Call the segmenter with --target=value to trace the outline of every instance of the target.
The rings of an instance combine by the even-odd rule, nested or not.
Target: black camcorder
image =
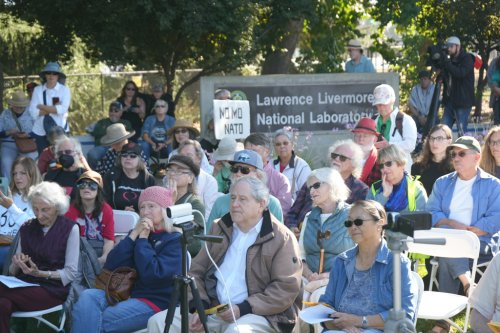
[[[445,61],[448,57],[448,45],[444,44],[442,40],[439,40],[437,44],[429,46],[427,49],[428,56],[426,64],[428,66],[432,66],[433,69],[444,69]]]
[[[389,212],[387,214],[387,223],[383,228],[395,232],[402,233],[413,238],[415,230],[426,230],[431,229],[432,225],[432,217],[431,213],[427,212],[407,212],[403,213]]]

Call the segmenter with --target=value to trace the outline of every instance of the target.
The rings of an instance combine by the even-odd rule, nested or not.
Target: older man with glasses
[[[468,136],[461,136],[448,148],[455,171],[438,179],[435,183],[426,207],[432,214],[433,223],[434,227],[468,230],[474,233],[479,237],[481,245],[479,262],[489,261],[497,251],[498,245],[498,233],[500,229],[500,180],[479,168],[479,163],[481,156],[481,148],[479,143],[475,138]],[[469,260],[465,258],[452,259],[448,258],[439,258],[439,291],[456,294],[461,284],[467,296],[470,284],[475,282],[470,280],[470,273]]]
[[[265,184],[267,183],[267,178],[265,173],[263,170],[263,162],[261,157],[255,152],[251,150],[242,150],[235,153],[233,161],[230,161],[231,167],[231,183],[234,183],[235,180],[246,175],[257,178]],[[214,220],[220,218],[229,212],[231,197],[230,193],[218,197],[213,206],[206,223],[207,227],[207,231],[211,231],[211,226]],[[279,200],[270,194],[268,208],[272,215],[281,222],[283,222],[283,215],[281,206]]]

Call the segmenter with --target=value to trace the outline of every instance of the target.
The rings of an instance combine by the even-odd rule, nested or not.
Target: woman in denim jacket
[[[368,333],[382,332],[390,310],[393,306],[393,257],[383,237],[382,227],[386,222],[386,214],[383,208],[378,202],[370,200],[356,201],[351,208],[348,220],[344,223],[357,246],[341,254],[335,258],[325,294],[320,297],[320,301],[328,304],[335,308],[336,312],[331,315],[332,320],[322,323],[328,332],[361,332]],[[401,274],[402,308],[410,320],[415,321],[418,290],[417,282],[413,280],[410,269],[410,261],[405,257],[401,257]]]

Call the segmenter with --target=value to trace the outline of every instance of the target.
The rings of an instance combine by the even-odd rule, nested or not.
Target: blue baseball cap
[[[229,162],[231,165],[238,164],[244,164],[252,166],[260,170],[263,170],[263,164],[262,157],[255,152],[251,150],[242,150],[234,153],[234,160]]]

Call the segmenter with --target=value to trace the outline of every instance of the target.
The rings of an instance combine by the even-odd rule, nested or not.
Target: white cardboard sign
[[[224,137],[229,137],[235,139],[245,139],[250,133],[250,110],[249,101],[245,100],[213,100],[213,114],[215,135],[218,140],[222,139]]]

